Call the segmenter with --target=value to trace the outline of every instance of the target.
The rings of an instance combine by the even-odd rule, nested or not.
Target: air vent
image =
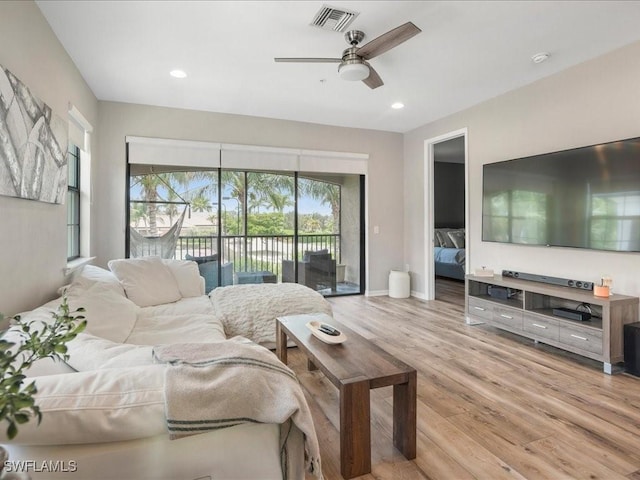
[[[321,9],[315,16],[311,24],[311,25],[331,31],[343,32],[350,23],[357,17],[359,13],[336,8],[324,4]]]

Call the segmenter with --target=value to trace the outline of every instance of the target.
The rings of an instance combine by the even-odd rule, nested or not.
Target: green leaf
[[[9,421],[9,426],[7,430],[7,436],[9,439],[13,439],[17,435],[18,431],[16,424],[12,421]]]
[[[16,422],[16,423],[21,424],[27,423],[29,421],[30,417],[28,414],[24,413],[16,413],[14,417]]]
[[[23,372],[38,359],[49,358],[56,360],[63,360],[68,358],[66,343],[76,337],[78,333],[84,330],[87,322],[84,316],[77,314],[86,311],[82,307],[70,313],[68,302],[65,295],[57,311],[52,312],[53,322],[43,325],[21,321],[19,316],[14,317],[19,329],[20,341],[15,343],[0,339],[0,420],[8,421],[7,437],[12,439],[18,434],[18,425],[26,423],[36,416],[39,424],[42,418],[42,414],[35,402],[34,396],[37,392],[35,380],[25,386],[24,384],[26,377]]]

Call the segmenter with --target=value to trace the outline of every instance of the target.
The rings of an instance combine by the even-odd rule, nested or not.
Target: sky
[[[329,204],[323,204],[310,197],[304,196],[299,198],[298,205],[298,210],[299,214],[304,214],[319,213],[322,215],[331,215],[331,208]],[[130,196],[131,200],[141,200],[142,192],[140,185],[135,185],[131,187]],[[226,208],[230,212],[235,211],[238,207],[238,201],[234,198],[230,198],[222,201]],[[201,180],[196,182],[192,182],[192,186],[188,190],[198,189],[207,184]],[[159,196],[166,200],[168,188],[163,186],[158,189]],[[217,191],[210,196],[211,204],[214,205],[217,201]],[[223,193],[222,197],[231,197],[231,192],[229,187]],[[260,212],[265,213],[274,209],[268,209],[264,206],[260,206]],[[285,212],[293,211],[293,205],[285,207]],[[178,191],[177,193],[182,195],[182,192]],[[174,201],[180,201],[178,198]]]

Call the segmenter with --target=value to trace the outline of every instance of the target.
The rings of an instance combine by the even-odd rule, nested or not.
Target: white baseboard
[[[417,298],[421,300],[427,300],[426,294],[425,294],[422,292],[415,291],[411,291],[411,296]]]
[[[371,297],[380,296],[388,296],[389,291],[388,290],[384,290],[374,291],[367,290],[366,292],[365,290],[365,296]]]

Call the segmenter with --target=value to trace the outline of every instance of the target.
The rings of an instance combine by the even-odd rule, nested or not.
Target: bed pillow
[[[59,445],[110,442],[136,439],[166,434],[164,387],[165,365],[151,365],[139,367],[103,369],[65,374],[33,377],[37,388],[36,402],[42,414],[42,423],[33,420],[19,426],[19,435],[12,441],[6,439],[6,428],[0,428],[0,443],[15,443],[25,445]]]
[[[204,294],[202,290],[202,282],[198,265],[195,261],[166,259],[163,261],[167,266],[173,275],[177,283],[182,298],[195,297]]]
[[[97,284],[87,290],[71,292],[67,297],[69,306],[72,311],[80,307],[86,309],[83,314],[87,321],[85,332],[102,338],[121,343],[129,336],[136,322],[139,309],[132,301],[109,289],[104,289],[102,285]]]
[[[436,246],[441,247],[447,247],[448,243],[452,249],[453,247],[452,241],[448,238],[446,229],[435,229]]]
[[[108,266],[123,286],[127,297],[137,305],[143,307],[175,302],[181,299],[181,294],[175,277],[159,257],[144,257],[131,259],[119,259],[109,261]]]
[[[454,230],[456,231],[451,231],[447,232],[447,234],[450,239],[453,243],[455,248],[465,248],[465,234],[464,230]]]

